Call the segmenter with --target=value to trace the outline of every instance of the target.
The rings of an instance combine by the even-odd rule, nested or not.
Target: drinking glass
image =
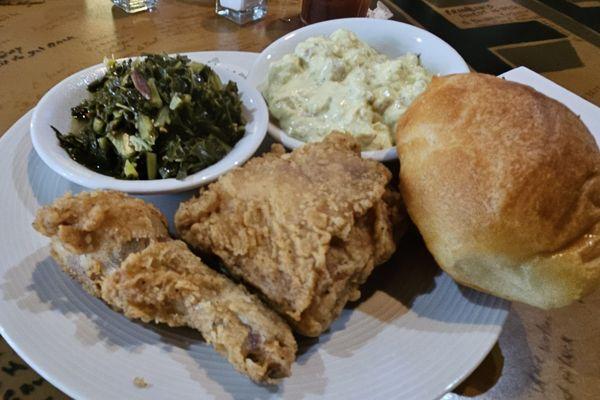
[[[215,9],[217,14],[226,18],[240,25],[259,20],[265,17],[267,13],[267,0],[216,0],[215,5]]]
[[[158,5],[158,0],[112,0],[113,4],[128,13],[134,13],[147,10],[152,11]]]

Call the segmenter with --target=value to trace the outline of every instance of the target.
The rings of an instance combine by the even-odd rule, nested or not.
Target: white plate
[[[327,21],[306,26],[290,33],[277,40],[263,50],[254,64],[248,77],[249,81],[257,87],[265,83],[270,65],[287,54],[293,53],[297,45],[310,37],[319,36],[328,36],[335,31],[343,28],[352,31],[363,41],[380,52],[394,58],[409,53],[419,54],[423,66],[436,75],[470,72],[468,66],[461,56],[449,45],[434,34],[412,25],[390,20],[359,18],[348,18]],[[268,130],[272,137],[288,148],[297,148],[305,143],[288,135],[274,123],[270,121]],[[362,152],[364,157],[384,161],[397,159],[396,148]]]
[[[87,85],[105,74],[106,68],[101,64],[80,71],[63,80],[47,92],[39,102],[34,111],[31,123],[31,131],[33,146],[42,160],[52,169],[66,179],[88,188],[99,189],[111,189],[140,194],[169,193],[192,189],[215,180],[222,174],[244,162],[254,154],[266,135],[268,119],[268,111],[261,94],[240,75],[215,62],[211,66],[223,82],[232,81],[237,83],[243,106],[243,113],[247,122],[245,135],[224,158],[214,164],[183,179],[130,180],[118,179],[95,172],[71,159],[65,150],[61,148],[51,126],[55,127],[63,134],[70,132],[72,119],[70,109],[89,96]]]
[[[62,178],[46,167],[32,148],[29,133],[30,112],[18,121],[0,140],[0,191],[2,195],[0,218],[4,227],[0,234],[0,333],[25,361],[49,381],[70,396],[79,399],[202,399],[210,398],[367,399],[433,399],[452,389],[477,366],[497,340],[509,306],[508,302],[460,287],[437,269],[414,236],[404,241],[399,251],[400,259],[378,268],[366,286],[364,298],[359,304],[345,310],[330,331],[313,343],[303,343],[291,376],[277,388],[259,387],[238,373],[191,330],[177,330],[130,321],[87,294],[58,268],[49,255],[48,241],[30,227],[36,209],[68,191],[79,192],[82,188]],[[175,195],[144,196],[171,217],[180,201],[188,197],[190,192]],[[254,55],[246,53],[219,53],[218,58],[229,64],[250,65]],[[134,377],[143,377],[151,386],[145,390],[134,387]],[[208,59],[216,53],[197,53],[196,57]]]

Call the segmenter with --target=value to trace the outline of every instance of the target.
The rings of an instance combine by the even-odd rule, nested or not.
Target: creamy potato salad
[[[395,142],[394,135],[396,122],[416,97],[425,90],[433,75],[421,65],[418,55],[410,54],[394,59],[379,53],[364,42],[360,41],[355,34],[347,30],[339,30],[326,37],[313,37],[299,44],[293,54],[289,54],[271,65],[263,92],[272,116],[278,120],[279,126],[291,136],[306,142],[320,141],[333,130],[351,134],[359,140],[363,150],[378,150],[393,146]]]

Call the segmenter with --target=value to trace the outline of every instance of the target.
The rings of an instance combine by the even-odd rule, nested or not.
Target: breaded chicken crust
[[[195,247],[220,256],[232,274],[258,289],[267,301],[290,322],[296,331],[307,336],[317,336],[328,328],[333,320],[338,317],[346,302],[360,298],[359,286],[367,279],[375,265],[385,262],[395,251],[393,221],[400,217],[396,206],[400,203],[398,196],[387,188],[392,175],[381,163],[361,158],[359,145],[348,135],[332,134],[322,142],[308,144],[288,154],[280,145],[274,145],[271,152],[249,161],[242,167],[231,171],[207,188],[200,190],[199,196],[181,204],[175,216],[176,227],[183,240]]]
[[[237,285],[205,265],[180,240],[161,243],[152,243],[143,251],[129,255],[118,270],[105,279],[102,289],[102,299],[123,312],[126,317],[140,319],[145,322],[165,323],[171,326],[189,326],[201,332],[206,341],[229,360],[234,367],[254,380],[272,383],[291,374],[291,365],[295,358],[297,346],[289,327],[277,314],[262,304],[259,299],[252,295],[241,285]]]
[[[75,196],[69,193],[38,210],[33,226],[37,231],[52,239],[51,248],[53,257],[61,266],[63,270],[79,282],[91,294],[99,298],[100,292],[100,284],[105,274],[118,267],[122,260],[130,253],[142,250],[153,240],[160,241],[170,239],[166,219],[162,213],[152,205],[141,200],[116,191],[81,192]]]
[[[82,284],[86,290],[130,318],[165,323],[171,326],[188,326],[196,329],[238,370],[257,382],[276,383],[279,379],[290,375],[297,345],[289,327],[283,320],[243,287],[209,268],[180,241],[173,241],[168,235],[166,219],[155,207],[143,201],[117,192],[100,191],[73,195],[69,194],[40,209],[33,224],[35,229],[52,239],[52,255],[65,271]]]

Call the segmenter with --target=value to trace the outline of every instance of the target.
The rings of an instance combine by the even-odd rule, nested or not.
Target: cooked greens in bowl
[[[142,58],[118,62],[111,58],[105,61],[107,71],[104,76],[90,83],[87,88],[91,96],[71,109],[73,123],[71,133],[63,134],[53,127],[62,148],[66,150],[72,159],[94,171],[120,179],[133,179],[184,178],[221,160],[245,134],[245,123],[242,113],[242,104],[236,83],[232,81],[224,84],[219,77],[209,66],[194,62],[184,56],[146,55]]]

